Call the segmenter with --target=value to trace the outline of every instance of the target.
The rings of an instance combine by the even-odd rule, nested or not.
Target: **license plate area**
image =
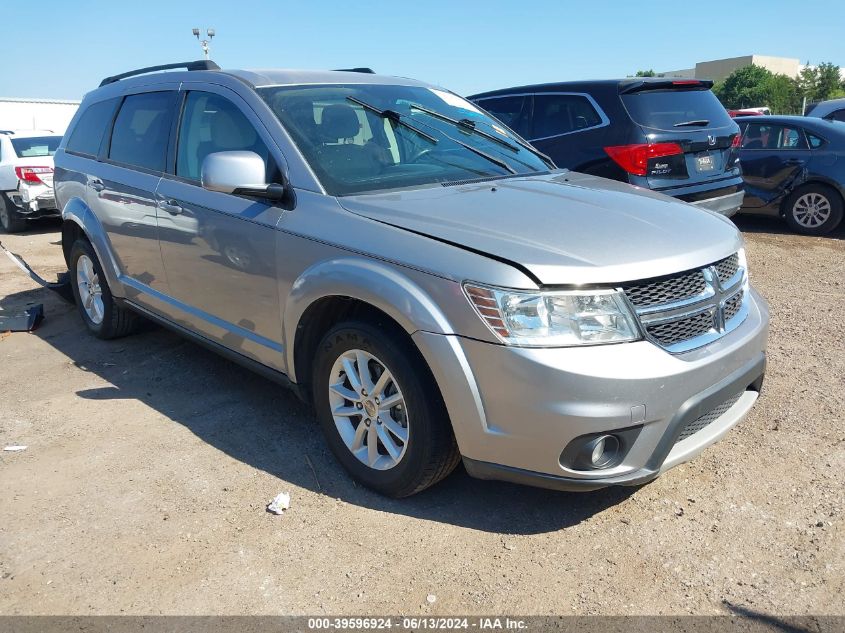
[[[699,172],[711,172],[715,170],[716,166],[715,157],[710,153],[697,154],[695,158],[696,163],[696,167]]]

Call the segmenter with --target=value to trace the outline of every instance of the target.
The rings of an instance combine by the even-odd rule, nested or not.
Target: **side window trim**
[[[115,110],[100,150],[100,155],[97,161],[122,168],[129,169],[152,175],[159,176],[165,175],[165,171],[154,170],[150,169],[146,167],[112,160],[109,156],[114,128],[115,123],[128,97],[142,94],[165,93],[171,93],[171,101],[170,106],[174,119],[176,114],[174,110],[179,91],[176,87],[168,87],[156,86],[152,89],[145,89],[126,93],[121,97],[119,105]],[[167,167],[167,157],[171,139],[169,137],[165,157],[165,170]],[[169,131],[172,134],[172,125]]]
[[[576,96],[586,98],[598,115],[601,121],[599,124],[585,128],[541,137],[534,137],[533,134],[525,140],[532,142],[540,141],[579,133],[596,129],[610,125],[610,120],[602,109],[591,95],[587,93],[575,92],[552,91],[552,92],[510,93],[483,98],[477,101],[483,106],[483,100],[489,99],[507,97],[531,97],[530,128],[533,132],[534,120],[534,109],[535,97],[540,96],[554,95],[559,96]]]

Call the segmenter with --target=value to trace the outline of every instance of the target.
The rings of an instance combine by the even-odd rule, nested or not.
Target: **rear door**
[[[812,155],[803,129],[795,125],[750,121],[743,124],[743,132],[740,156],[746,188],[746,195],[743,206],[749,208],[759,208],[779,203],[790,192],[805,173]]]
[[[103,159],[93,164],[87,178],[90,204],[106,231],[118,263],[128,298],[153,309],[157,309],[156,292],[166,292],[166,282],[158,240],[155,191],[166,165],[166,159],[177,94],[175,88],[129,94],[123,98],[116,115],[106,147],[102,149]]]
[[[738,176],[735,147],[731,146],[738,136],[738,127],[709,88],[710,83],[692,80],[670,81],[662,82],[634,82],[620,86],[620,99],[631,118],[642,130],[645,141],[654,147],[648,159],[641,182],[631,181],[656,190],[662,190],[713,182]]]
[[[157,190],[159,237],[172,302],[166,308],[171,319],[229,348],[279,370],[283,369],[279,294],[276,279],[276,225],[284,211],[261,200],[206,190],[200,182],[203,159],[213,152],[234,151],[253,151],[266,161],[268,181],[280,182],[278,170],[269,150],[272,140],[256,115],[239,96],[225,88],[204,86],[200,89],[184,91],[174,161]]]

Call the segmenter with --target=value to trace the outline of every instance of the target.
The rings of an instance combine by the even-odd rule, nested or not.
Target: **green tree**
[[[764,105],[764,92],[763,87],[765,82],[771,80],[773,74],[765,68],[753,65],[749,65],[736,70],[714,88],[714,92],[727,109],[739,109]]]
[[[761,88],[761,96],[763,100],[761,104],[770,107],[773,113],[782,114],[799,114],[801,109],[802,99],[799,94],[797,84],[795,80],[783,74],[773,74],[763,81]]]
[[[816,87],[813,97],[817,100],[824,100],[832,98],[833,94],[839,90],[841,81],[840,76],[840,67],[830,62],[824,62],[819,64],[816,70]]]
[[[806,97],[808,101],[815,99],[819,78],[817,68],[809,66],[809,60],[807,65],[801,70],[797,79],[797,83],[799,92],[803,98]]]
[[[656,75],[655,71],[653,69],[650,69],[646,70],[638,70],[635,75],[635,77],[655,77]]]

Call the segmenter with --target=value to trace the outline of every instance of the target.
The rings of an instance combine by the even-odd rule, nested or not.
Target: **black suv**
[[[739,129],[711,91],[712,81],[654,78],[631,78],[622,80],[603,80],[546,84],[503,89],[474,95],[468,98],[495,116],[553,159],[559,167],[619,180],[657,191],[729,216],[740,208],[743,198],[743,183],[738,161]]]

